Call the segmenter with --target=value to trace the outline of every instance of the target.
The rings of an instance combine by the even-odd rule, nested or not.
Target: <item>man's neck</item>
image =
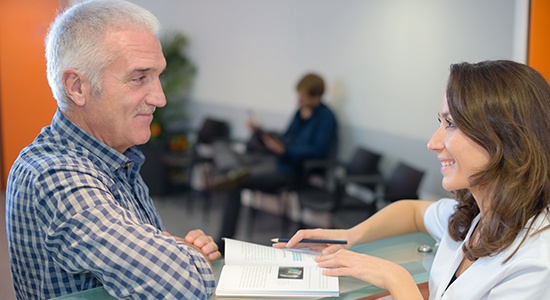
[[[306,120],[310,118],[315,110],[320,104],[319,104],[315,106],[309,106],[300,108],[300,117],[304,120]]]

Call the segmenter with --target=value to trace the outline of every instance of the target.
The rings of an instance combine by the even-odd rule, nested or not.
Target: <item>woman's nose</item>
[[[435,152],[441,151],[442,148],[443,150],[443,141],[442,137],[443,131],[441,127],[439,127],[434,133],[430,139],[429,140],[427,146],[428,150]]]

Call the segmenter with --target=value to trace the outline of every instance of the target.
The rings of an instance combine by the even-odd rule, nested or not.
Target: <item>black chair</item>
[[[277,208],[275,214],[279,217],[280,223],[280,231],[281,236],[286,236],[289,231],[291,221],[288,217],[290,211],[291,195],[295,192],[298,180],[287,185],[278,188],[274,190],[264,190],[256,189],[250,190],[252,198],[250,203],[248,217],[248,235],[252,238],[256,224],[255,224],[259,210],[257,206],[263,204],[266,197],[271,197],[276,199],[276,204]],[[267,156],[272,158],[272,154],[263,145],[259,138],[256,134],[252,134],[250,140],[246,143],[247,153],[256,160],[260,159],[263,157]],[[271,132],[272,134],[276,134],[275,132]]]
[[[402,162],[400,162],[387,180],[379,179],[372,180],[376,187],[374,193],[375,201],[368,203],[357,199],[356,197],[344,196],[340,207],[333,213],[332,220],[334,228],[349,228],[361,222],[369,217],[388,204],[403,199],[418,199],[418,189],[425,172],[417,169],[416,169]]]
[[[197,144],[210,144],[216,141],[223,139],[229,139],[230,135],[230,127],[227,121],[223,120],[215,119],[210,117],[206,117],[201,126],[198,132],[197,139]]]
[[[253,190],[253,200],[268,195],[273,196],[277,198],[277,213],[280,219],[281,236],[285,236],[289,233],[289,229],[294,221],[289,218],[289,215],[292,211],[292,196],[297,195],[299,201],[299,192],[307,181],[308,177],[312,179],[322,177],[330,177],[332,173],[330,169],[334,167],[338,149],[337,136],[329,149],[326,159],[312,160],[307,160],[304,162],[298,163],[293,167],[296,168],[295,174],[300,174],[298,178],[294,178],[291,183],[276,190],[266,191],[268,190]],[[250,208],[248,228],[249,228],[249,236],[252,236],[255,226],[255,222],[258,210],[253,205]],[[302,219],[300,214],[297,226],[303,227]],[[252,152],[262,153],[261,147],[256,147]],[[302,206],[299,202],[299,210],[301,215],[302,210]],[[252,139],[247,146],[249,151],[251,151],[250,146]]]
[[[190,155],[190,160],[188,168],[188,184],[190,188],[191,198],[188,204],[191,206],[195,200],[195,196],[199,195],[204,200],[203,211],[204,216],[210,210],[211,202],[211,192],[209,188],[212,180],[212,173],[215,168],[213,157],[213,143],[218,141],[230,139],[230,127],[228,121],[217,119],[210,117],[206,117],[203,122],[197,133],[196,142],[192,145]],[[202,184],[194,184],[194,179]]]
[[[351,158],[347,163],[335,162],[332,161],[320,162],[313,161],[306,164],[307,168],[313,168],[323,164],[326,171],[323,173],[314,173],[306,178],[306,182],[302,183],[297,190],[301,209],[300,227],[307,227],[303,213],[307,210],[317,213],[324,212],[333,212],[337,210],[341,204],[347,202],[345,190],[347,184],[354,183],[365,188],[376,189],[376,183],[383,178],[379,172],[378,166],[382,156],[381,155],[363,147],[359,147],[353,154]]]

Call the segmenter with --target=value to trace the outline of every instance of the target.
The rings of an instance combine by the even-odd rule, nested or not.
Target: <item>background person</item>
[[[321,101],[325,88],[324,81],[318,74],[310,73],[303,76],[298,82],[296,87],[298,102],[298,108],[284,134],[280,137],[270,133],[265,132],[248,120],[248,124],[255,132],[267,150],[271,153],[274,160],[265,159],[259,164],[249,166],[250,176],[242,176],[236,186],[230,189],[224,203],[224,213],[219,234],[218,245],[223,253],[223,242],[221,238],[226,237],[233,238],[236,232],[241,204],[241,189],[248,189],[258,190],[266,192],[276,192],[281,188],[292,184],[299,180],[302,173],[302,162],[311,159],[326,159],[336,147],[337,133],[337,121],[331,109]],[[216,151],[219,155],[222,151]]]
[[[147,142],[150,136],[150,126],[155,108],[167,104],[158,78],[166,65],[158,38],[159,22],[151,13],[129,2],[114,0],[92,0],[72,7],[58,16],[52,24],[46,39],[47,74],[49,83],[59,107],[50,126],[44,128],[32,143],[21,152],[9,174],[6,198],[6,217],[11,270],[16,297],[20,299],[46,299],[102,286],[112,295],[118,298],[176,299],[209,299],[216,287],[210,260],[221,258],[216,244],[200,230],[191,231],[182,239],[166,232],[139,172],[145,156],[134,146]]]
[[[443,176],[442,186],[453,194],[454,199],[444,199],[434,202],[410,200],[396,202],[351,229],[345,230],[299,230],[287,244],[275,244],[276,247],[295,247],[302,238],[347,239],[350,243],[347,247],[383,238],[419,231],[429,233],[440,242],[430,273],[429,286],[431,299],[550,299],[550,257],[547,252],[550,247],[550,140],[547,135],[550,129],[550,87],[541,75],[528,66],[510,61],[487,61],[474,64],[462,63],[451,66],[446,95],[441,104],[439,112],[440,125],[428,143],[428,148],[437,154]],[[412,278],[403,267],[382,259],[352,252],[334,245],[323,249],[323,256],[318,259],[319,266],[328,268],[324,274],[331,276],[352,276],[388,290],[394,299],[422,299]]]

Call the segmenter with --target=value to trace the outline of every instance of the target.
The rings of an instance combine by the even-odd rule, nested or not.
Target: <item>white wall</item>
[[[363,145],[380,151],[397,160],[404,160],[428,172],[422,186],[423,194],[429,196],[445,195],[440,186],[439,167],[434,155],[425,150],[425,145],[437,125],[436,114],[444,90],[449,65],[454,62],[493,59],[512,59],[524,62],[526,26],[527,0],[460,0],[451,1],[429,0],[286,0],[268,1],[246,0],[219,1],[209,0],[131,0],[153,12],[161,21],[165,30],[180,29],[191,38],[190,54],[198,66],[198,73],[192,94],[195,121],[205,114],[216,115],[232,121],[234,135],[241,138],[247,135],[242,120],[247,109],[254,110],[267,127],[284,128],[295,107],[294,84],[305,71],[316,71],[324,76],[328,84],[326,102],[334,108],[341,124],[342,157],[347,157],[355,145]]]

